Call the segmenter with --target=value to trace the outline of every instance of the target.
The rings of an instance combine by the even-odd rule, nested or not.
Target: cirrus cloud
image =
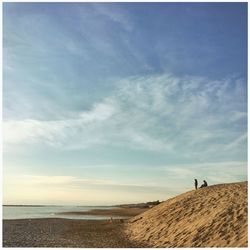
[[[167,152],[171,154],[180,154],[184,157],[192,157],[234,151],[245,147],[247,114],[246,109],[246,102],[244,93],[245,83],[242,79],[232,78],[213,81],[206,78],[191,76],[179,77],[170,74],[154,75],[146,77],[136,76],[115,81],[115,89],[101,101],[93,104],[91,109],[82,111],[60,120],[50,120],[46,121],[30,119],[22,120],[4,120],[4,144],[8,147],[29,144],[40,144],[54,147],[65,150],[83,149],[95,146],[120,146],[136,150],[142,150],[160,152]]]

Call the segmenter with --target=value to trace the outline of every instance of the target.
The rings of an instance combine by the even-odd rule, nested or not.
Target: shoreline
[[[63,247],[100,248],[132,248],[145,247],[129,240],[124,233],[125,220],[82,220],[76,220],[56,218],[49,218],[47,219],[25,219],[3,220],[3,247]]]
[[[248,241],[247,235],[248,225],[248,202],[247,197],[248,187],[247,182],[238,182],[240,183],[222,184],[210,186],[205,189],[193,190],[187,192],[170,199],[144,213],[137,216],[126,219],[118,219],[112,218],[96,220],[90,219],[86,220],[65,218],[31,219],[23,219],[3,220],[3,247],[62,247],[95,248],[145,248],[202,247],[248,247]],[[90,212],[100,214],[99,210]],[[107,210],[100,210],[104,212],[110,212]],[[118,209],[119,212],[123,210]]]
[[[132,217],[142,213],[148,210],[150,208],[114,208],[110,209],[94,209],[87,211],[74,211],[55,213],[58,215],[87,215],[104,216],[111,216],[128,217]]]

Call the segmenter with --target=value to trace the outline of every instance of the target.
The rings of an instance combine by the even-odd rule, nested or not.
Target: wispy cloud
[[[241,144],[245,143],[246,146],[247,140],[247,133],[244,133],[227,145],[226,146],[224,149],[224,150],[228,150],[233,149],[240,146]]]
[[[37,199],[37,203],[46,203],[46,201],[52,204],[81,204],[82,201],[84,205],[103,204],[116,204],[126,202],[144,202],[157,199],[164,200],[171,197],[193,189],[193,179],[197,177],[200,186],[204,178],[208,181],[209,185],[231,182],[245,181],[247,177],[247,162],[228,161],[226,162],[215,162],[188,164],[181,164],[156,166],[148,169],[142,166],[122,166],[126,169],[133,169],[133,174],[136,170],[146,172],[145,176],[137,176],[135,180],[125,177],[121,180],[119,176],[111,178],[83,178],[79,176],[55,175],[32,175],[28,174],[10,175],[5,175],[3,180],[5,187],[4,191],[5,203],[11,203],[12,198],[27,203],[36,201],[33,196],[36,192],[40,195]],[[112,168],[112,172],[117,166],[112,166],[100,165],[98,166],[88,166],[92,168]],[[154,181],[156,176],[157,181]]]
[[[132,31],[133,29],[133,25],[128,16],[128,15],[126,12],[126,10],[121,8],[120,7],[119,5],[109,4],[108,3],[102,4],[98,3],[93,3],[93,5],[92,5],[97,12],[101,15],[103,15],[108,18],[112,21],[117,23],[121,25],[122,27],[128,31]]]
[[[24,203],[30,203],[30,199],[34,205],[34,203],[42,204],[46,203],[57,204],[80,204],[84,205],[107,204],[105,205],[117,204],[125,202],[144,202],[148,199],[161,198],[166,197],[166,190],[168,190],[168,196],[173,190],[158,185],[154,185],[147,183],[142,184],[111,179],[101,179],[81,178],[73,176],[50,176],[28,175],[12,175],[14,176],[4,175],[4,184],[6,188],[4,190],[4,203],[12,203],[12,201]],[[39,196],[34,196],[36,192]],[[131,192],[133,192],[133,196],[131,196]]]
[[[165,167],[165,171],[166,171],[169,179],[178,181],[183,180],[183,188],[188,186],[188,182],[195,178],[199,179],[201,182],[204,178],[211,184],[215,184],[229,182],[236,182],[246,180],[247,174],[247,162],[242,162],[233,161],[229,162],[214,162],[187,164],[178,165]]]
[[[221,7],[219,11],[214,4],[207,10],[206,5],[189,4],[188,12],[186,4],[179,5],[164,3],[141,4],[119,3],[64,3],[58,4],[42,3],[38,5],[33,3],[8,3],[4,5],[3,50],[3,135],[4,165],[7,172],[12,174],[27,173],[30,177],[22,177],[25,183],[33,183],[37,188],[32,191],[32,185],[25,185],[27,198],[33,193],[34,199],[39,192],[53,201],[53,191],[61,202],[66,194],[75,199],[83,194],[91,200],[91,196],[87,186],[96,189],[95,198],[107,195],[112,191],[113,200],[119,199],[124,194],[130,202],[131,190],[137,190],[140,198],[150,199],[158,194],[176,193],[176,177],[188,176],[178,188],[180,192],[188,189],[192,176],[200,172],[200,178],[209,177],[209,182],[240,179],[236,170],[238,165],[226,167],[226,162],[247,161],[247,107],[246,46],[247,39],[246,6],[241,4],[236,8]],[[79,165],[114,164],[110,169],[101,168],[87,171]],[[129,164],[141,163],[141,168],[122,175]],[[10,196],[22,192],[13,183],[8,187]],[[215,165],[206,167],[197,163],[224,162],[216,165],[224,171],[217,172]],[[179,165],[179,163],[195,163],[194,169],[188,165]],[[239,172],[244,176],[245,164]],[[156,164],[164,164],[163,168],[158,168]],[[45,191],[42,186],[50,186]],[[42,176],[38,176],[38,168]],[[15,186],[15,191],[9,188]],[[100,192],[105,187],[106,192]],[[168,180],[168,185],[163,184]]]
[[[135,182],[131,181],[123,181],[112,179],[107,179],[101,178],[103,179],[93,178],[83,178],[72,176],[54,176],[32,175],[28,175],[22,174],[20,175],[6,175],[5,178],[11,185],[32,186],[45,186],[43,185],[49,186],[66,187],[77,188],[75,187],[81,188],[93,186],[97,186],[119,188],[124,188],[147,189],[151,189],[151,191],[158,188],[158,189],[163,187],[156,184],[158,183],[143,182],[139,180]]]
[[[95,103],[91,109],[76,113],[65,119],[45,121],[29,119],[19,121],[11,120],[4,121],[4,141],[5,145],[40,143],[63,149],[87,148],[96,145],[120,145],[128,148],[171,153],[172,154],[194,155],[216,152],[233,150],[246,139],[246,125],[242,118],[246,121],[245,108],[245,101],[239,93],[235,92],[235,88],[245,88],[237,83],[237,79],[229,79],[214,81],[199,77],[178,77],[167,74],[162,75],[153,75],[149,77],[143,77],[137,76],[116,81],[116,88],[100,102]]]

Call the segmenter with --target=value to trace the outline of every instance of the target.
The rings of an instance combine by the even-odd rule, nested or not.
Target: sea
[[[45,218],[57,218],[76,219],[91,220],[95,220],[110,219],[110,216],[84,215],[71,215],[57,214],[60,213],[64,212],[81,211],[88,211],[94,209],[111,209],[115,207],[111,206],[58,206],[3,206],[3,219],[22,219]],[[120,218],[122,217],[118,217],[112,216],[114,218]]]

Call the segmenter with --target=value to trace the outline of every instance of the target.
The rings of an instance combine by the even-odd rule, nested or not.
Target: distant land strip
[[[1,206],[10,207],[44,207],[48,206],[55,207],[63,207],[60,205],[3,205]]]

